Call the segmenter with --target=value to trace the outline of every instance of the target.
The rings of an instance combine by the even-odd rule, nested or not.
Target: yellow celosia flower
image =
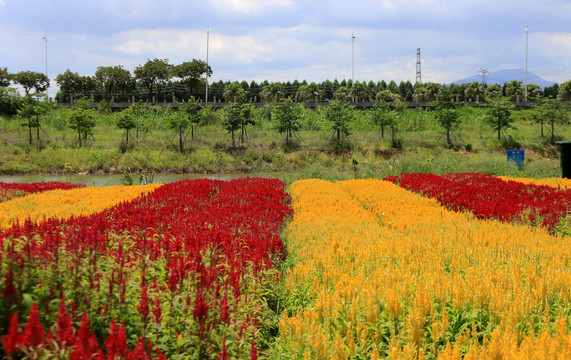
[[[64,219],[74,216],[86,215],[98,212],[122,202],[131,200],[160,186],[160,184],[151,184],[149,185],[94,187],[89,187],[67,190],[55,190],[32,194],[5,202],[0,203],[0,228],[7,228],[17,221],[22,222],[29,218],[36,223],[44,218],[55,218]]]
[[[515,181],[520,182],[526,184],[541,185],[545,185],[554,187],[558,187],[566,189],[571,189],[571,179],[563,178],[545,178],[541,179],[525,178],[516,178],[508,176],[497,176],[501,179],[507,181]]]
[[[310,305],[280,322],[280,341],[299,346],[298,352],[317,343],[313,334],[319,333],[320,342],[327,341],[328,358],[349,354],[357,358],[386,357],[401,359],[427,356],[451,359],[458,359],[463,345],[466,358],[524,358],[535,345],[534,354],[550,356],[555,346],[561,354],[567,354],[570,335],[566,326],[554,325],[551,314],[570,308],[571,295],[571,249],[566,238],[550,236],[544,229],[477,219],[469,213],[458,213],[445,209],[438,202],[407,191],[391,183],[379,180],[355,180],[336,183],[320,180],[301,180],[290,186],[295,214],[287,230],[288,252],[297,260],[285,278],[286,288],[291,291],[309,289]],[[533,337],[524,330],[531,320],[542,325],[545,332],[539,337]],[[559,331],[550,336],[549,326],[555,326]],[[545,306],[557,298],[554,309]],[[437,344],[432,343],[432,335],[441,341]]]

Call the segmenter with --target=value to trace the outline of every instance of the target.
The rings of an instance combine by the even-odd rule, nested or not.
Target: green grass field
[[[258,176],[279,176],[288,181],[304,178],[344,179],[356,177],[382,177],[403,172],[426,172],[437,173],[475,171],[500,175],[511,175],[531,177],[556,177],[561,176],[558,147],[549,143],[550,129],[544,128],[545,137],[541,136],[540,125],[530,122],[532,110],[513,111],[514,127],[503,134],[502,141],[497,141],[497,134],[483,121],[486,109],[468,107],[460,109],[462,122],[452,135],[453,149],[447,149],[445,135],[430,111],[419,109],[407,109],[398,127],[397,138],[402,141],[402,149],[392,149],[389,131],[385,129],[385,137],[381,138],[380,130],[372,125],[366,110],[358,110],[355,119],[350,125],[350,145],[343,151],[335,150],[331,144],[332,132],[320,109],[306,110],[302,129],[298,134],[298,147],[285,150],[283,136],[277,132],[269,117],[269,108],[257,108],[254,113],[256,124],[248,127],[246,140],[233,150],[231,136],[220,124],[222,110],[210,111],[192,140],[189,133],[185,139],[185,152],[179,153],[177,133],[167,127],[165,110],[148,111],[142,121],[149,131],[136,137],[136,131],[132,130],[132,148],[125,152],[119,150],[124,132],[115,125],[117,114],[96,114],[96,126],[86,146],[79,148],[77,134],[67,127],[70,109],[57,109],[41,119],[40,140],[28,145],[28,130],[18,118],[0,118],[0,173],[5,175],[16,174],[62,174],[67,173],[117,174],[129,169],[134,172],[140,169],[162,173],[246,173]],[[506,161],[506,148],[520,148],[526,150],[526,159],[523,171]],[[571,139],[571,128],[567,125],[558,125],[555,129],[556,139],[561,140]]]

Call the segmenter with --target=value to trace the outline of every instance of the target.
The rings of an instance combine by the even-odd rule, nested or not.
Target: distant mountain
[[[501,70],[490,73],[486,75],[486,81],[487,85],[497,84],[501,86],[505,83],[514,80],[521,81],[523,85],[525,82],[525,69],[515,69],[511,70]],[[527,75],[527,80],[528,84],[534,84],[539,85],[542,89],[549,86],[553,86],[554,82],[543,79],[528,70]],[[453,82],[457,85],[474,82],[481,82],[482,78],[480,74],[478,74]]]

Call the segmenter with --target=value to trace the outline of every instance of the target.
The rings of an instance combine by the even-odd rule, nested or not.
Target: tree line
[[[358,81],[333,79],[333,81],[325,80],[320,83],[294,80],[285,82],[227,81],[220,80],[209,84],[208,101],[222,100],[228,102],[233,101],[239,97],[249,101],[274,102],[291,96],[295,101],[315,101],[336,99],[358,101],[370,101],[374,100],[393,101],[397,99],[405,101],[430,102],[440,98],[455,99],[459,101],[480,100],[501,95],[513,101],[517,99],[524,100],[525,88],[521,81],[514,80],[500,85],[475,82],[462,84],[414,83],[403,81],[397,84],[394,80],[388,81]],[[206,79],[213,74],[211,67],[201,60],[193,60],[176,65],[170,64],[168,59],[160,59],[154,58],[135,68],[132,72],[120,65],[98,67],[93,76],[83,76],[68,69],[63,73],[56,76],[55,80],[60,89],[54,100],[67,103],[74,99],[89,98],[96,102],[114,100],[118,102],[137,101],[161,102],[165,100],[170,101],[183,101],[191,96],[204,102]],[[12,74],[5,68],[0,68],[0,88],[5,88],[0,95],[4,98],[8,96],[6,88],[12,83],[21,85],[27,95],[33,90],[37,93],[44,93],[49,86],[49,80],[45,74],[31,71],[24,71]],[[567,81],[560,85],[556,84],[542,89],[536,84],[527,84],[527,100],[535,101],[539,98],[558,98],[564,101],[571,101],[571,82]],[[0,99],[0,113],[8,113],[2,109],[8,106],[1,104],[9,101]]]

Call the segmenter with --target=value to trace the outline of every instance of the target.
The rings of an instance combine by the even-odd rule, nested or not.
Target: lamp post
[[[46,68],[45,75],[46,73],[46,78],[48,78],[48,87],[49,87],[48,68],[48,58],[47,45],[48,41],[47,34],[46,32],[45,34],[42,38],[45,42],[45,58]],[[46,88],[46,96],[49,100],[48,93],[48,88]]]
[[[211,30],[209,26],[208,26],[206,30],[207,36],[207,45],[206,60],[206,64],[208,68],[208,63],[209,45],[209,35]],[[208,103],[208,70],[206,73],[206,84],[205,99],[205,103]]]
[[[352,87],[354,84],[354,50],[354,46],[355,38],[356,38],[355,34],[352,34],[352,68]]]
[[[528,57],[528,37],[529,29],[527,23],[526,26],[525,30],[526,36],[526,54],[525,73],[525,82],[524,97],[524,101],[527,101],[528,97],[527,75]]]

